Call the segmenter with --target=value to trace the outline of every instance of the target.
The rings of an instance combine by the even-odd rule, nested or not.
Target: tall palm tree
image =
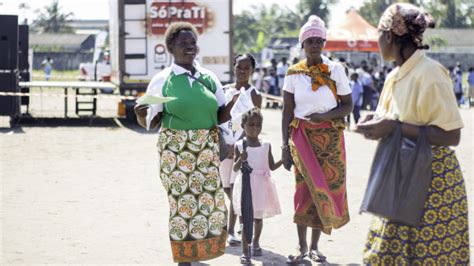
[[[33,28],[40,32],[47,33],[47,32],[52,33],[63,33],[72,32],[72,28],[67,25],[71,22],[74,15],[72,12],[66,13],[62,13],[59,4],[58,0],[54,0],[49,6],[45,6],[42,11],[38,10],[36,11],[38,14],[38,18],[33,21]]]

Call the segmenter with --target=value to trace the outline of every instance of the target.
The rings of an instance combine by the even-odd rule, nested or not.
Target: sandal
[[[229,233],[227,242],[232,246],[239,245],[241,244],[241,240],[235,236],[230,234]]]
[[[302,262],[308,256],[308,252],[301,252],[301,251],[299,248],[298,251],[299,252],[301,253],[298,255],[289,255],[287,258],[286,263],[289,264],[298,264]]]
[[[252,247],[252,255],[255,256],[262,256],[262,251],[261,247],[257,247],[257,248]]]
[[[243,254],[240,257],[240,263],[244,265],[250,265],[252,264],[251,257],[249,256],[245,256],[247,255]]]
[[[311,249],[308,255],[309,259],[310,259],[315,262],[325,262],[326,260],[326,256],[323,255],[319,250],[315,249]]]

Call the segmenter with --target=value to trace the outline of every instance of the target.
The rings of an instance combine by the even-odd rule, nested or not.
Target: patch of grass
[[[51,74],[50,82],[51,81],[69,81],[67,80],[73,81],[77,81],[79,76],[80,72],[79,70],[69,70],[65,71],[53,70]],[[44,81],[45,79],[45,75],[43,70],[33,70],[31,78],[31,80],[38,81]]]

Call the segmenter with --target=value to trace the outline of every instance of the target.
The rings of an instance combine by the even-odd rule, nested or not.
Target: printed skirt
[[[215,129],[207,130],[203,129],[197,130],[178,130],[161,128],[157,144],[160,157],[160,176],[163,186],[167,192],[170,210],[169,223],[169,232],[174,262],[182,262],[201,261],[215,258],[224,254],[227,234],[226,230],[227,212],[224,195],[219,174],[218,134]]]
[[[369,265],[469,265],[469,257],[468,210],[465,186],[460,168],[454,152],[446,147],[433,147],[432,177],[433,177],[425,205],[425,212],[421,224],[417,227],[413,227],[395,223],[382,218],[375,217],[370,228],[364,252],[363,263]]]
[[[320,123],[312,123],[304,120],[294,119],[291,124],[291,136],[290,147],[295,167],[296,189],[294,196],[294,223],[321,230],[326,234],[330,234],[332,230],[343,226],[350,221],[346,189],[346,168],[345,147],[343,131],[345,126],[343,119],[337,119]]]

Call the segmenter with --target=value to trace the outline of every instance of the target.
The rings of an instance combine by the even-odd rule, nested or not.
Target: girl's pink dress
[[[250,177],[251,183],[253,210],[255,219],[260,219],[272,217],[276,215],[281,214],[281,210],[275,185],[271,177],[269,165],[269,155],[270,143],[260,139],[261,146],[257,147],[247,147],[248,159],[249,164],[253,169]],[[242,174],[240,169],[235,177],[233,193],[233,203],[235,214],[241,216],[241,194]],[[235,143],[241,153],[243,149],[243,141],[240,140]]]

